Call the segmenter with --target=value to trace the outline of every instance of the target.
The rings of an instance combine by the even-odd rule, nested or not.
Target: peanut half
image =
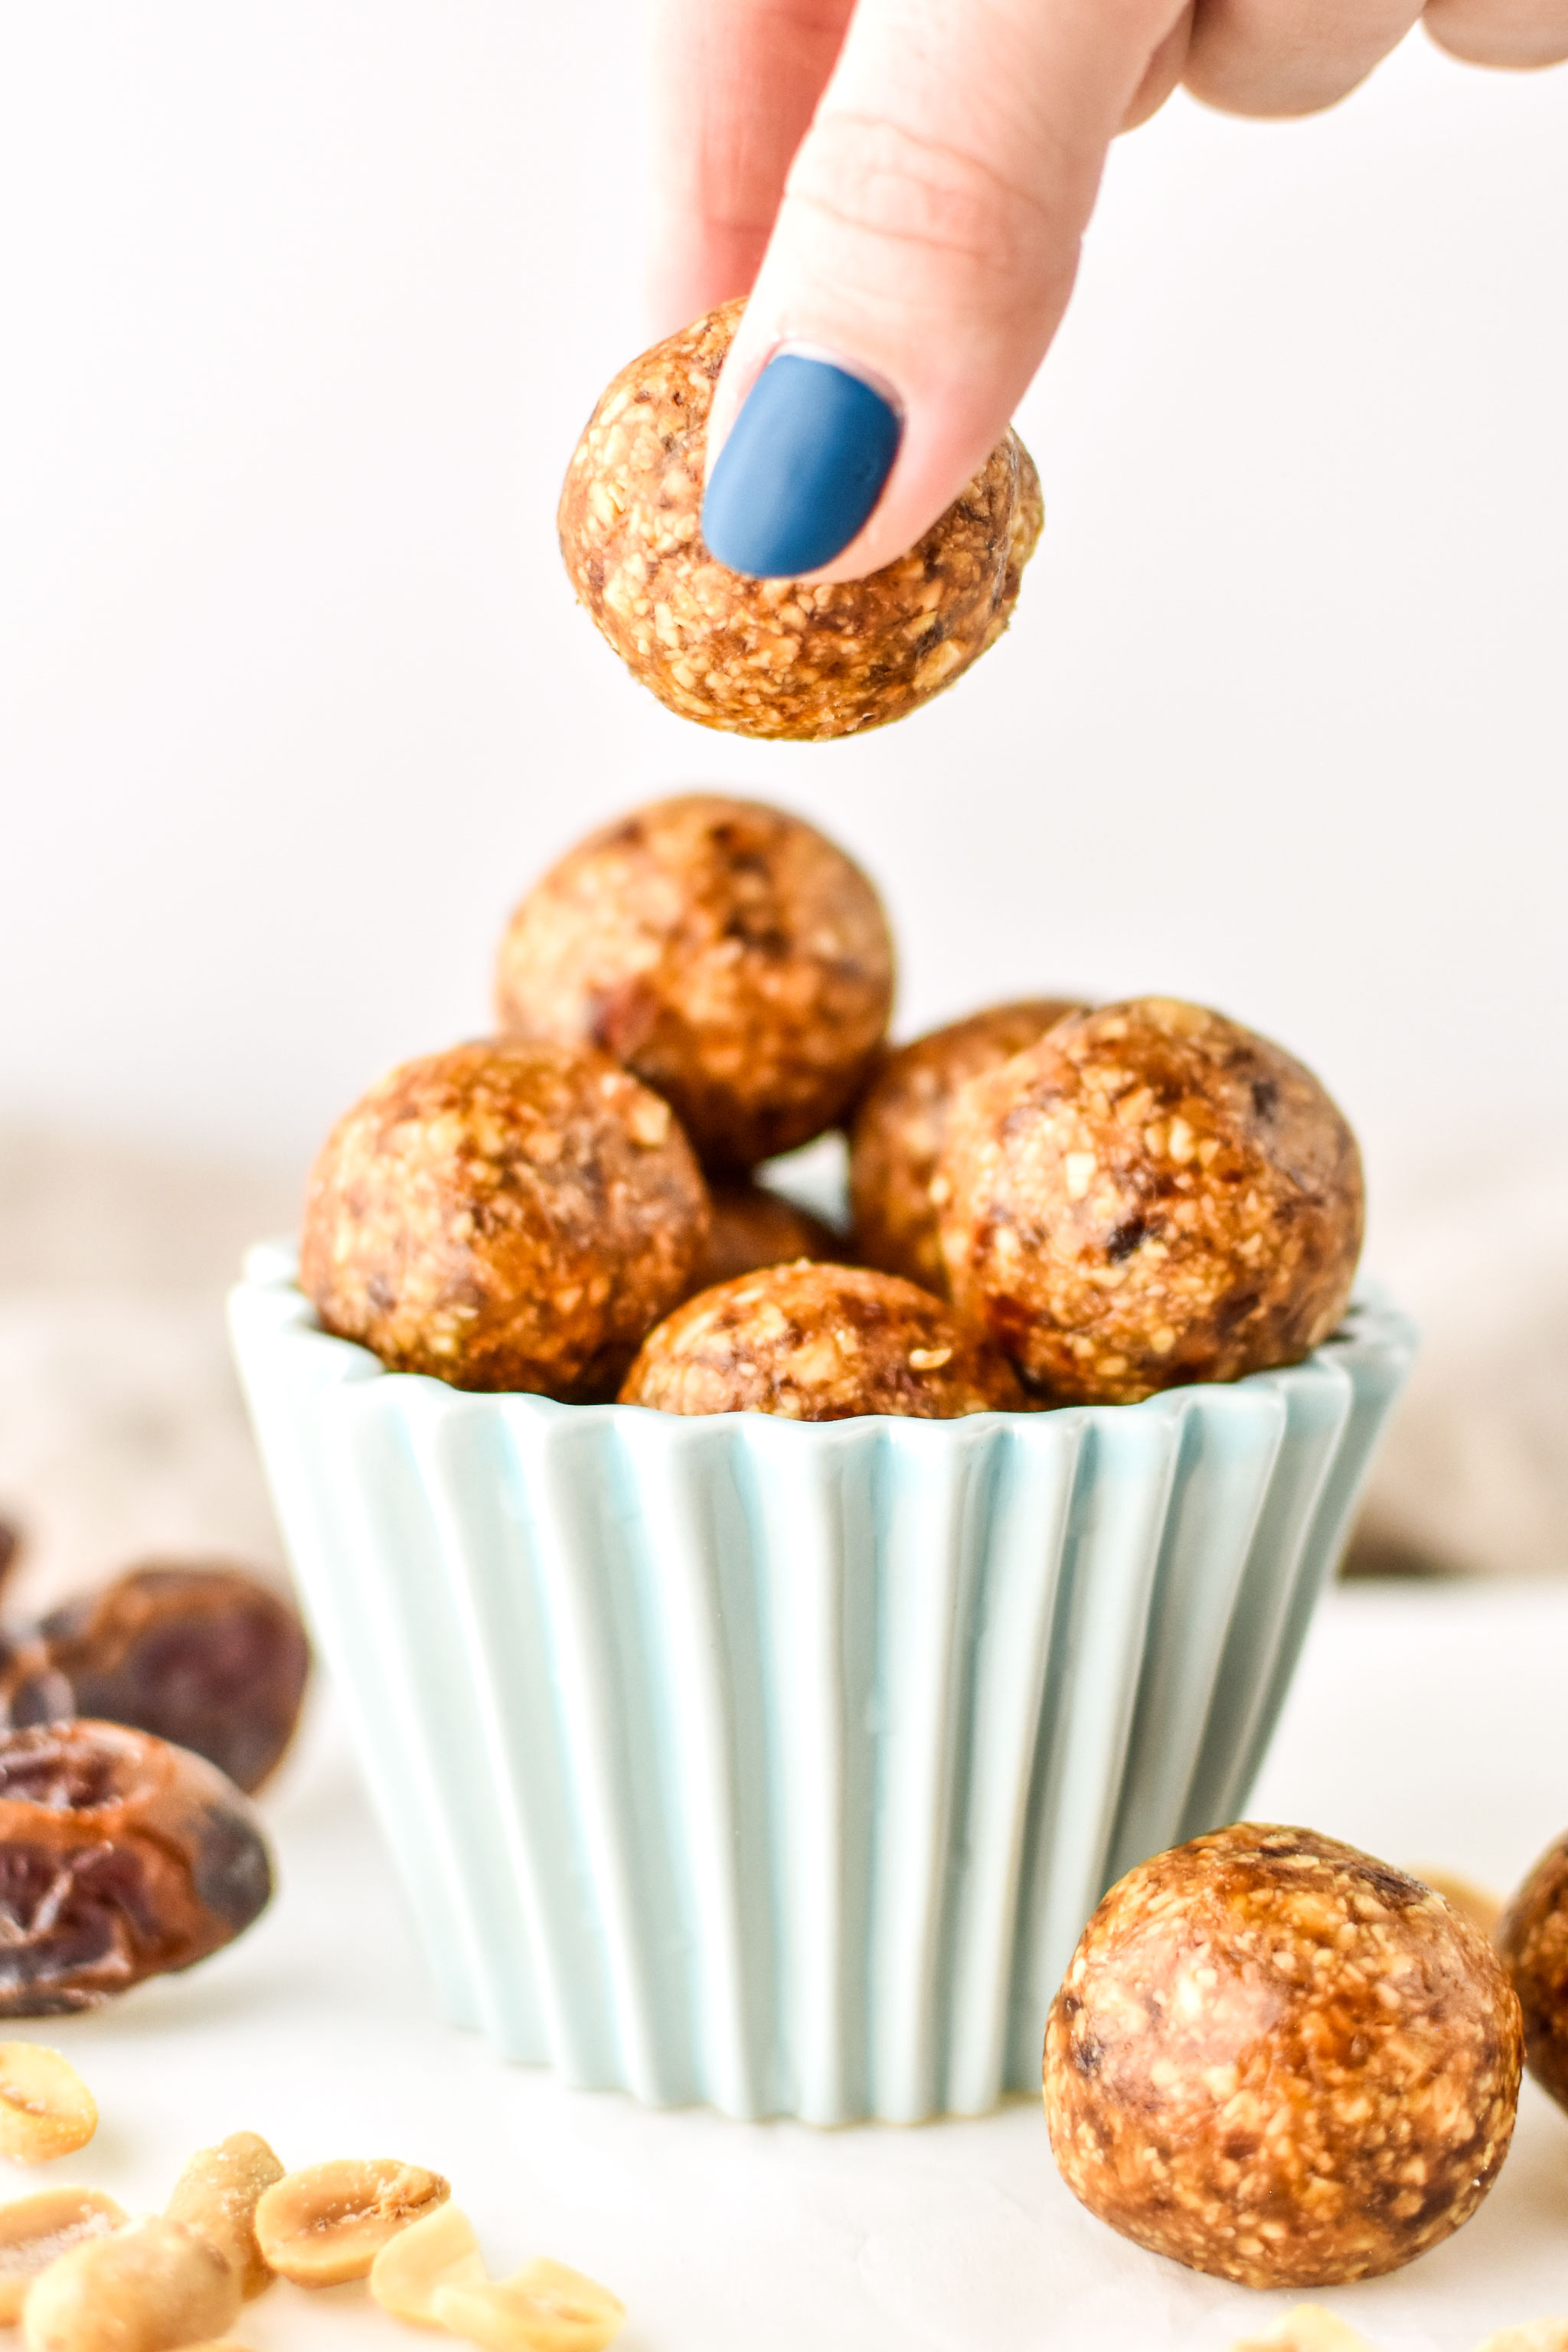
[[[1417,1869],[1414,1874],[1468,1919],[1489,1940],[1492,1938],[1503,1910],[1501,1900],[1489,1890],[1457,1874]]]
[[[1303,2304],[1287,2312],[1257,2337],[1243,2340],[1233,2347],[1231,2352],[1372,2352],[1365,2338],[1323,2306]]]
[[[109,2235],[89,2239],[68,2249],[37,2276],[27,2294],[21,2319],[27,2352],[166,2352],[220,2336],[241,2308],[240,2284],[227,2263],[204,2237],[180,2222],[155,2216],[131,2221]]]
[[[531,2262],[505,2281],[480,2284],[437,2284],[430,2299],[437,2324],[494,2352],[602,2352],[620,2331],[626,2317],[625,2307],[611,2292],[567,2266],[542,2258]]]
[[[184,2168],[165,2209],[168,2217],[195,2229],[223,2255],[236,2273],[247,2301],[262,2293],[272,2283],[273,2272],[258,2245],[255,2223],[258,2203],[266,2190],[285,2178],[284,2168],[268,2143],[257,2134],[243,2131],[194,2155]]]
[[[446,2285],[481,2285],[487,2283],[484,2264],[471,2222],[454,2204],[443,2204],[398,2232],[376,2254],[369,2274],[370,2295],[395,2316],[419,2325],[439,2326],[432,2306],[435,2289]]]
[[[450,2185],[437,2174],[395,2159],[339,2159],[292,2172],[264,2191],[255,2210],[255,2231],[261,2256],[273,2271],[303,2286],[328,2286],[367,2276],[378,2251],[398,2232],[448,2200]]]
[[[127,2217],[114,2199],[97,2189],[55,2186],[0,2206],[0,2326],[16,2322],[33,2280],[67,2250],[87,2239],[102,2237],[123,2223]]]
[[[1505,2328],[1490,2336],[1478,2348],[1478,2352],[1568,2352],[1568,2317],[1546,2318]]]
[[[87,2086],[61,2053],[43,2044],[24,2041],[0,2043],[0,2154],[26,2163],[41,2162],[80,2148],[93,2137],[99,2120],[96,2104]]]

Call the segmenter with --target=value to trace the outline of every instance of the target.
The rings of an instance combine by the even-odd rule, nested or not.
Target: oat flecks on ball
[[[1447,2237],[1476,2211],[1503,2162],[1513,2126],[1522,2054],[1519,2004],[1488,1941],[1429,1888],[1349,1846],[1300,1829],[1243,1822],[1137,1866],[1105,1897],[1087,1928],[1049,2013],[1044,2055],[1044,2099],[1053,2150],[1066,2183],[1096,2215],[1143,2246],[1193,2267],[1252,2287],[1319,2286],[1375,2276],[1399,2267]]]
[[[837,1420],[871,1413],[947,1419],[1021,1403],[1005,1367],[984,1358],[942,1302],[900,1278],[836,1265],[801,1264],[773,1268],[718,1286],[689,1301],[649,1335],[622,1389],[622,1402],[688,1415],[753,1411],[801,1421]]]
[[[500,946],[497,981],[499,1021],[508,1032],[599,1044],[671,1102],[703,1160],[715,1167],[747,1168],[822,1133],[852,1104],[885,1035],[894,992],[894,950],[876,889],[846,854],[806,822],[783,811],[729,796],[693,793],[641,807],[595,834],[563,857],[518,906]]]
[[[1037,999],[993,1006],[917,1038],[889,1055],[861,1102],[851,1130],[850,1188],[857,1244],[865,1262],[947,1296],[948,1286],[931,1184],[944,1139],[951,1106],[960,1087],[1032,1045],[1058,1021],[1082,1007],[1071,1000]]]
[[[574,1402],[611,1395],[646,1332],[683,1295],[708,1232],[707,1193],[696,1160],[668,1106],[595,1046],[502,1039],[472,1043],[402,1066],[373,1089],[335,1127],[311,1172],[300,1277],[327,1331],[368,1346],[392,1369],[436,1375],[460,1388],[539,1391]]]
[[[1496,1942],[1521,2000],[1524,2021],[1526,2063],[1532,2076],[1561,2105],[1568,2108],[1568,1837],[1565,1833],[1542,1857],[1507,1908],[1496,1931]]]
[[[942,1250],[956,1308],[985,1329],[1038,1395],[1055,1402],[1128,1402],[1185,1381],[1226,1381],[1300,1360],[1334,1330],[1349,1299],[1363,1228],[1363,1190],[1359,1153],[1349,1126],[1313,1075],[1278,1046],[1216,1013],[1175,1000],[1148,997],[1072,1016],[1003,1066],[971,1081],[955,1098],[940,1167]]]
[[[829,1227],[808,1212],[762,1185],[743,1181],[711,1185],[709,1242],[691,1280],[692,1294],[770,1266],[801,1261],[833,1262],[843,1260],[844,1244]]]
[[[755,737],[821,740],[859,732],[900,718],[949,685],[1005,630],[1044,519],[1037,478],[1027,453],[1011,430],[950,509],[908,554],[861,581],[819,585],[745,578],[715,562],[700,537],[710,401],[744,304],[733,300],[642,354],[614,378],[598,403],[568,467],[557,516],[563,555],[578,598],[626,665],[672,711],[703,725]]]

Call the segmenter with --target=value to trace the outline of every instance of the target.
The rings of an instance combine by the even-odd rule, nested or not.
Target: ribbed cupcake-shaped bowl
[[[234,1342],[286,1541],[451,2020],[484,2031],[504,2054],[662,2105],[703,2100],[740,2118],[790,2113],[821,2124],[985,2112],[1008,2091],[1037,2086],[1044,2019],[1060,1973],[1100,1894],[1132,1863],[1237,1815],[1414,1343],[1406,1320],[1372,1297],[1302,1365],[1127,1405],[934,1422],[878,1418],[805,1425],[750,1413],[699,1419],[459,1390],[386,1370],[365,1350],[321,1333],[284,1248],[255,1250],[230,1307]]]

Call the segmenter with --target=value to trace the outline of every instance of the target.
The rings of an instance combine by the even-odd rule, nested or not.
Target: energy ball
[[[1066,2183],[1091,2211],[1138,2243],[1191,2267],[1253,2287],[1321,2286],[1384,2274],[1442,2242],[1475,2212],[1502,2165],[1513,2127],[1522,2058],[1520,2006],[1487,1939],[1430,1888],[1349,1846],[1300,1829],[1242,1822],[1139,1865],[1106,1895],[1088,1926],[1048,2015],[1044,2058],[1044,2100],[1053,2151]]]
[[[1302,1359],[1337,1327],[1350,1295],[1363,1229],[1363,1187],[1357,1144],[1344,1118],[1312,1074],[1279,1047],[1218,1013],[1171,999],[1144,998],[1073,1015],[1004,1066],[970,1081],[954,1099],[938,1173],[943,1255],[956,1311],[977,1323],[1016,1364],[1027,1388],[1053,1402],[1124,1402],[1185,1382],[1226,1381]]]
[[[914,1285],[875,1271],[804,1262],[773,1268],[721,1285],[690,1300],[649,1334],[622,1388],[621,1402],[688,1415],[753,1411],[802,1421],[828,1421],[872,1413],[948,1419],[1021,1403],[1005,1367],[989,1362],[959,1328],[944,1305]]]
[[[908,554],[861,581],[816,585],[744,578],[716,562],[700,537],[710,402],[744,302],[727,303],[639,356],[614,378],[598,403],[568,467],[557,518],[564,563],[581,603],[636,677],[677,714],[709,727],[760,738],[822,740],[860,732],[902,717],[955,680],[1005,630],[1044,520],[1038,479],[1026,450],[1010,430],[956,501]]]
[[[609,1397],[650,1326],[683,1296],[708,1234],[708,1194],[697,1161],[668,1106],[595,1046],[541,1041],[472,1042],[395,1068],[336,1124],[313,1168],[307,1203],[300,1278],[326,1330],[370,1348],[393,1370],[434,1375],[463,1389],[541,1391],[571,1402]]]
[[[1523,2010],[1525,2061],[1535,2080],[1561,2105],[1568,2108],[1568,1837],[1563,1837],[1542,1856],[1506,1910],[1497,1930],[1496,1941]]]
[[[943,1297],[949,1292],[936,1210],[930,1191],[954,1095],[969,1079],[1010,1059],[1080,1005],[1069,1000],[1028,1000],[994,1006],[922,1035],[888,1055],[861,1103],[851,1130],[850,1191],[858,1247],[866,1264],[905,1276]]]
[[[782,1196],[752,1182],[735,1182],[710,1186],[710,1225],[708,1244],[690,1282],[693,1293],[770,1266],[801,1261],[831,1262],[842,1257],[844,1244],[825,1223]]]
[[[600,1045],[671,1103],[702,1160],[717,1169],[744,1170],[818,1135],[847,1109],[863,1085],[884,1037],[895,987],[893,945],[878,894],[858,866],[813,826],[780,810],[727,796],[689,793],[643,807],[595,834],[562,858],[517,907],[500,947],[496,996],[501,1027],[512,1033]]]

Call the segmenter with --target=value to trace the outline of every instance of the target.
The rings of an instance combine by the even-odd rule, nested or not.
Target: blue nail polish
[[[738,572],[760,578],[795,578],[827,563],[855,538],[875,508],[896,456],[901,430],[900,416],[888,400],[854,374],[824,360],[785,351],[766,365],[751,390],[721,453],[707,488],[701,518],[704,540],[715,559]]]

